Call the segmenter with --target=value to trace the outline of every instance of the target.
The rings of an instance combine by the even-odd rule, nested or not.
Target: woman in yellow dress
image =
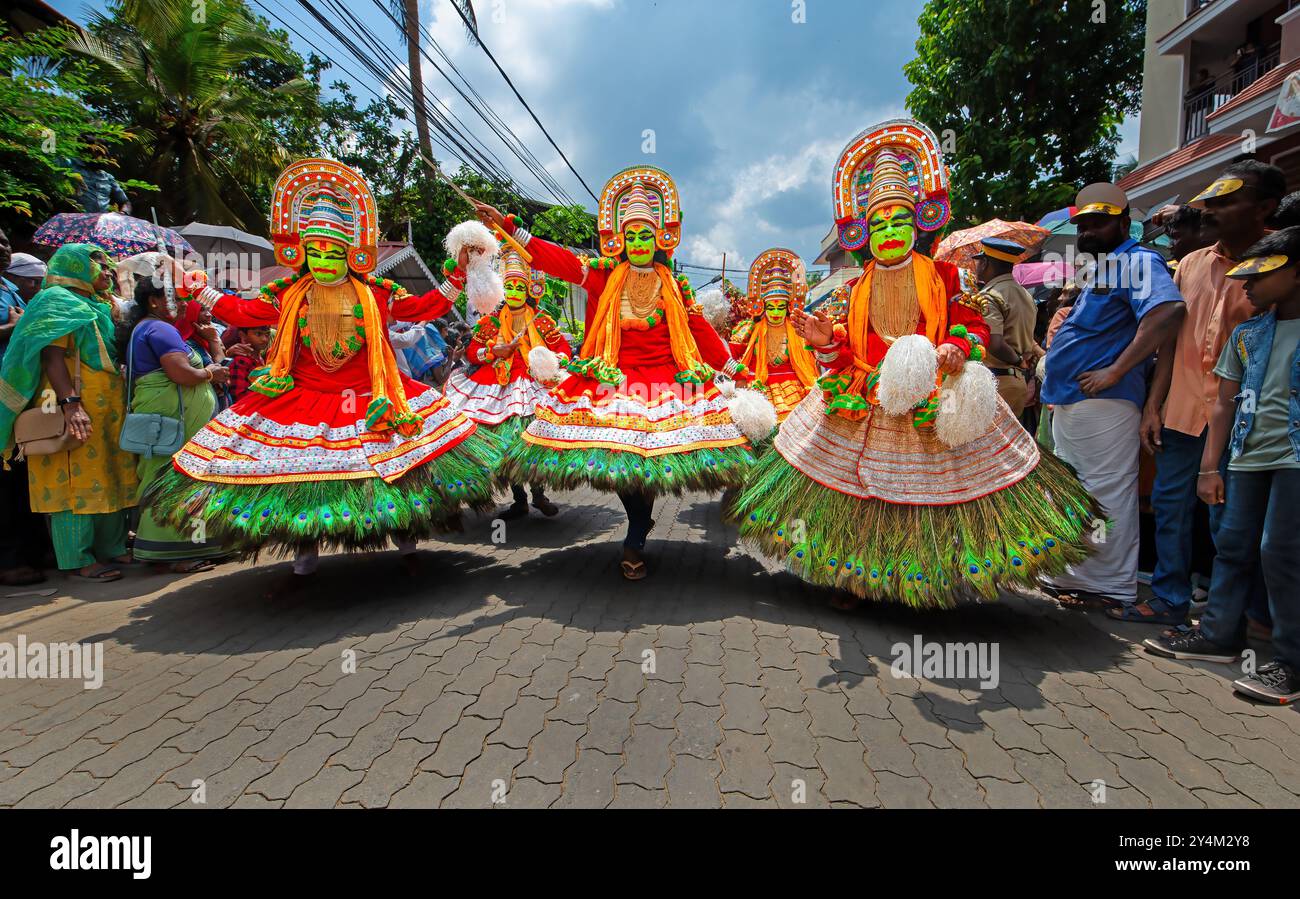
[[[68,431],[85,442],[74,450],[30,458],[28,466],[32,511],[49,514],[58,568],[95,580],[117,580],[122,574],[112,563],[130,562],[126,547],[128,510],[134,506],[138,486],[135,457],[120,450],[116,443],[125,413],[125,390],[115,353],[111,302],[101,298],[111,283],[112,263],[101,249],[89,244],[71,244],[61,247],[50,260],[42,290],[33,298],[14,330],[0,370],[0,448],[10,445],[15,417],[31,405],[54,403],[66,419]],[[81,386],[78,394],[71,366],[79,363]]]

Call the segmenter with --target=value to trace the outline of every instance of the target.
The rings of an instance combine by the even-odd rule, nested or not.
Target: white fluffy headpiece
[[[729,301],[720,289],[714,287],[704,290],[696,298],[706,320],[716,331],[724,328],[730,315],[731,307]]]

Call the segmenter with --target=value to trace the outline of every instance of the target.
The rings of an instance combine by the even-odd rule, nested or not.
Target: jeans
[[[1196,490],[1206,432],[1196,437],[1163,427],[1161,434],[1162,449],[1156,456],[1156,473],[1151,492],[1151,503],[1154,515],[1156,552],[1157,559],[1150,587],[1156,597],[1176,609],[1188,607],[1192,596],[1191,577],[1195,512],[1200,502]],[[1261,572],[1256,568],[1252,575],[1252,590],[1247,612],[1250,618],[1266,626],[1269,622],[1267,593]],[[1216,541],[1224,506],[1216,505],[1208,508],[1211,535]],[[1221,473],[1227,476],[1227,453],[1219,465]]]
[[[1300,534],[1296,511],[1300,506],[1300,468],[1263,471],[1229,472],[1226,484],[1226,499],[1217,536],[1217,553],[1207,606],[1199,624],[1204,637],[1213,643],[1233,650],[1246,646],[1245,614],[1250,604],[1255,567],[1262,570],[1273,622],[1274,656],[1300,672],[1300,573],[1295,565],[1300,556]]]
[[[644,548],[651,525],[654,499],[642,493],[622,493],[618,494],[628,516],[628,532],[623,544],[627,548],[639,551]]]
[[[1195,437],[1164,427],[1161,433],[1162,449],[1156,456],[1156,472],[1151,494],[1151,503],[1154,515],[1156,552],[1157,559],[1151,583],[1152,590],[1156,597],[1174,608],[1186,608],[1192,599],[1191,576],[1195,512],[1200,501],[1197,495],[1198,474],[1205,442],[1205,432]],[[1216,530],[1221,506],[1210,507],[1211,533]]]

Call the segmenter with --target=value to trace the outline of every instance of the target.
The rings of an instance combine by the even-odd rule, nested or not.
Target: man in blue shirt
[[[1080,479],[1106,510],[1107,520],[1094,523],[1094,555],[1046,584],[1070,608],[1134,603],[1137,597],[1139,428],[1146,391],[1147,369],[1156,350],[1180,325],[1186,309],[1161,255],[1141,247],[1129,235],[1131,222],[1126,193],[1111,183],[1097,183],[1084,188],[1076,197],[1077,248],[1087,262],[1076,277],[1083,291],[1054,338],[1046,358],[1042,401],[1053,405],[1053,437],[1058,455],[1077,469]]]

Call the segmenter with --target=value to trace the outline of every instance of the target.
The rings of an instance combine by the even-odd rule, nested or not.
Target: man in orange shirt
[[[1285,176],[1279,168],[1254,160],[1242,160],[1231,164],[1190,203],[1203,209],[1201,228],[1218,241],[1181,259],[1174,279],[1186,302],[1187,314],[1175,336],[1160,349],[1153,381],[1143,412],[1139,435],[1144,449],[1156,456],[1156,475],[1152,490],[1157,560],[1151,584],[1154,600],[1125,609],[1108,611],[1114,618],[1164,625],[1185,623],[1192,596],[1191,571],[1197,476],[1211,409],[1217,400],[1220,380],[1212,370],[1233,328],[1254,314],[1241,282],[1225,278],[1247,249],[1266,233],[1266,225],[1286,191]],[[1211,531],[1217,526],[1218,508],[1211,508]]]

